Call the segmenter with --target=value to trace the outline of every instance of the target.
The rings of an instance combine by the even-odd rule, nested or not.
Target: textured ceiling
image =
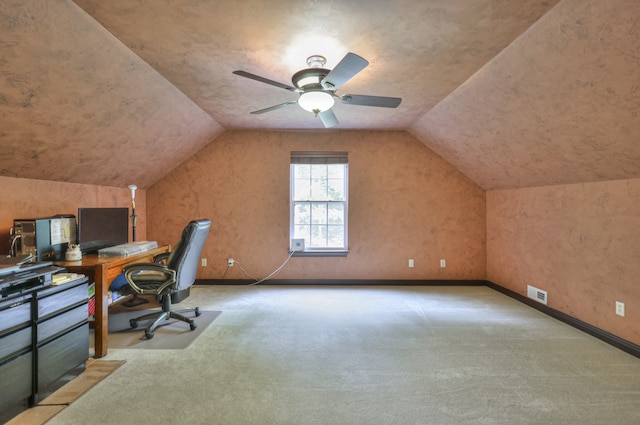
[[[318,118],[294,105],[258,116],[248,112],[297,99],[295,93],[231,74],[238,68],[286,84],[311,54],[327,56],[326,68],[333,68],[349,50],[367,59],[371,64],[339,89],[339,93],[402,97],[402,105],[393,109],[337,104],[334,108],[341,129],[406,129],[485,189],[493,189],[640,177],[639,119],[640,99],[640,3],[636,0],[371,0],[367,1],[263,0],[108,0],[9,0],[0,2],[0,175],[119,186],[134,182],[145,189],[226,130],[250,128],[327,131]]]
[[[535,186],[633,178],[640,178],[640,0],[614,0],[602,1],[564,0],[484,67],[414,124],[412,131],[418,138],[429,142],[429,146],[486,189]]]

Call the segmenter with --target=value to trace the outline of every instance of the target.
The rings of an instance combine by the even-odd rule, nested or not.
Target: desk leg
[[[107,353],[108,331],[108,293],[107,268],[103,265],[101,265],[98,270],[96,270],[94,278],[95,282],[96,305],[95,318],[95,339],[94,343],[95,351],[94,357],[99,358],[105,356]]]

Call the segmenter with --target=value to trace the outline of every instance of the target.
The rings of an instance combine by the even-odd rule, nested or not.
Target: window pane
[[[310,245],[310,226],[304,225],[296,225],[294,228],[294,233],[293,238],[297,238],[295,239],[301,238],[305,239],[305,245]]]
[[[345,221],[344,218],[344,203],[328,203],[328,224],[338,224],[343,225]]]
[[[339,248],[344,246],[344,226],[333,226],[329,225],[328,228],[328,240],[327,245],[328,247]]]
[[[310,244],[311,247],[326,247],[327,237],[326,233],[327,229],[325,225],[312,225],[310,228],[311,231]]]
[[[310,180],[296,179],[295,182],[295,187],[294,200],[311,200],[311,191]]]
[[[325,201],[329,199],[327,195],[327,179],[313,179],[311,182],[311,196],[308,198],[311,200],[321,201]]]
[[[344,173],[346,165],[347,164],[331,164],[329,165],[328,166],[328,178],[333,179],[337,179],[344,180]]]
[[[298,225],[299,224],[311,224],[311,209],[309,203],[296,203],[294,211],[294,224]]]
[[[327,177],[328,166],[325,164],[322,164],[318,165],[311,165],[311,177],[314,179],[326,179]]]
[[[298,164],[294,166],[295,171],[293,176],[297,179],[309,179],[311,176],[311,166],[309,165],[302,164]]]
[[[313,203],[311,211],[311,224],[327,224],[327,203]]]
[[[345,199],[344,186],[344,180],[330,179],[328,181],[328,188],[327,192],[328,192],[327,200],[332,200],[341,201]]]

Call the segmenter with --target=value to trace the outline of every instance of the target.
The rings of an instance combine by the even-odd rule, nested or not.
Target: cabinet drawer
[[[88,308],[87,304],[83,304],[77,307],[56,316],[50,317],[46,320],[38,324],[37,329],[37,343],[39,344],[57,334],[63,333],[67,330],[72,328],[83,322],[88,321]]]
[[[28,400],[32,394],[32,362],[33,356],[31,351],[30,351],[0,366],[0,423],[7,421],[13,416],[26,408]]]
[[[0,362],[7,358],[12,356],[31,347],[32,339],[32,328],[30,326],[17,331],[0,337]]]
[[[43,393],[45,390],[50,389],[50,385],[71,370],[86,362],[89,356],[89,332],[88,323],[81,326],[38,348],[37,383],[38,393]]]
[[[85,283],[43,297],[38,299],[38,320],[78,303],[88,300],[88,285],[85,281]]]
[[[22,325],[31,323],[31,296],[27,297],[23,297],[13,300],[9,300],[0,304],[0,334],[13,328]]]

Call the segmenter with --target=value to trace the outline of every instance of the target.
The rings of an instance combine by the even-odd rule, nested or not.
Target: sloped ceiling
[[[238,68],[286,84],[310,55],[323,54],[330,69],[350,50],[368,60],[370,65],[340,88],[339,92],[400,97],[404,100],[397,110],[338,104],[333,108],[340,122],[336,130],[367,129],[402,129],[410,132],[485,189],[493,189],[640,177],[639,119],[640,99],[640,3],[636,0],[460,0],[372,0],[367,2],[307,0],[213,0],[74,0],[8,0],[0,3],[0,175],[125,187],[133,181],[145,189],[226,130],[250,128],[327,131],[318,118],[294,105],[258,116],[248,112],[296,99],[297,94],[231,74]]]
[[[633,178],[640,177],[640,1],[602,1],[564,0],[446,98],[412,125],[412,132],[469,177],[486,189],[535,186]]]

